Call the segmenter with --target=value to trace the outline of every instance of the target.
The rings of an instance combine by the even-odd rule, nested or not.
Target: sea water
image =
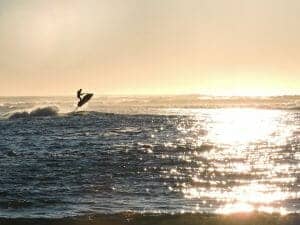
[[[259,211],[271,213],[276,212],[283,214],[300,212],[300,121],[299,96],[290,96],[263,98],[213,97],[205,96],[127,97],[96,97],[85,107],[75,111],[76,101],[71,97],[0,97],[0,218],[57,218],[96,214],[113,214],[126,212],[174,214],[188,212],[227,214],[226,213]]]

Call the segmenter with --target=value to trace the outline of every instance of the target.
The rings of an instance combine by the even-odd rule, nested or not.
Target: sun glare
[[[198,140],[194,140],[196,144],[200,146],[204,143],[215,143],[214,147],[208,151],[194,152],[195,159],[199,158],[199,165],[202,165],[203,158],[209,162],[209,168],[201,168],[195,173],[191,175],[193,182],[191,185],[184,185],[181,190],[186,199],[203,199],[213,202],[217,200],[219,207],[216,212],[225,214],[257,211],[286,214],[286,209],[282,207],[280,203],[288,199],[292,199],[297,198],[297,192],[290,191],[285,189],[285,184],[292,184],[296,182],[296,177],[290,175],[292,171],[297,170],[298,165],[279,164],[277,159],[282,157],[283,152],[281,148],[271,146],[286,146],[287,138],[292,134],[293,130],[280,125],[284,117],[288,118],[288,114],[283,116],[282,111],[276,110],[240,109],[223,109],[221,110],[210,110],[211,119],[207,128],[201,127],[203,120],[203,111],[199,112],[199,124],[196,123],[188,129],[181,126],[178,128],[183,132],[192,132],[197,133],[197,129],[207,130],[207,135],[200,136]]]
[[[209,135],[209,138],[213,139],[213,140],[223,144],[247,144],[250,142],[258,141],[260,138],[262,139],[276,130],[276,122],[272,119],[276,118],[279,112],[275,111],[269,112],[270,111],[251,109],[225,109],[221,113],[217,111],[214,116],[215,122],[213,126]]]

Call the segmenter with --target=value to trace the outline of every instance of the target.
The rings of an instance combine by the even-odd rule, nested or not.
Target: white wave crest
[[[8,118],[11,119],[27,118],[30,117],[42,117],[53,116],[57,116],[59,111],[59,108],[56,106],[49,106],[45,107],[41,107],[34,109],[30,111],[15,112],[9,115]]]

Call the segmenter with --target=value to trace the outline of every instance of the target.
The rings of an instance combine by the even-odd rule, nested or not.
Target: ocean
[[[185,215],[204,214],[225,215],[254,212],[284,215],[300,213],[300,96],[256,97],[218,97],[190,95],[192,96],[164,96],[160,97],[142,96],[138,97],[118,96],[95,97],[84,107],[76,110],[76,99],[71,97],[0,97],[0,219],[5,220],[28,219],[34,221],[38,219],[55,220],[70,218],[95,217],[119,215]]]

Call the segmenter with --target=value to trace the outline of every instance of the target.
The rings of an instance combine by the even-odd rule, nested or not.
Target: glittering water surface
[[[299,195],[300,191],[300,110],[279,110],[240,108],[195,109],[169,108],[142,109],[143,115],[131,114],[109,114],[101,113],[97,110],[72,113],[55,113],[38,116],[40,112],[23,114],[8,119],[7,113],[12,111],[8,108],[17,106],[7,103],[0,106],[4,116],[0,122],[0,217],[58,217],[96,213],[113,213],[126,211],[175,213],[180,212],[207,212],[226,213],[252,211],[276,212],[285,213],[300,211]],[[19,102],[18,109],[29,107],[25,104],[35,104],[32,99]]]

